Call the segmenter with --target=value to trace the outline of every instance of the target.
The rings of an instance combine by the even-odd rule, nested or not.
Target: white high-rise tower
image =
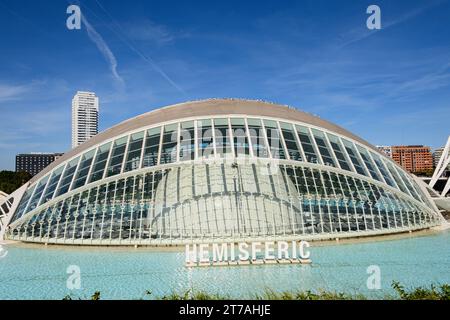
[[[72,148],[76,147],[97,134],[98,130],[99,98],[92,92],[88,92],[78,91],[72,101]]]

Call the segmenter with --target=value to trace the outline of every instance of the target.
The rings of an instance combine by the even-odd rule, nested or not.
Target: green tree
[[[2,191],[8,194],[12,193],[13,192],[32,178],[32,176],[27,172],[22,172],[4,171],[0,171],[0,191]]]
[[[434,172],[434,170],[432,169],[427,169],[429,170],[425,170],[414,172],[415,175],[425,177],[432,177],[432,176]]]

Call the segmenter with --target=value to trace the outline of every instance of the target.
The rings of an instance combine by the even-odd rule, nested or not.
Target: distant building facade
[[[442,147],[434,150],[433,155],[433,162],[434,168],[436,168],[440,159],[442,156],[444,149],[444,147]],[[447,171],[450,171],[450,163],[448,167],[447,166]],[[450,149],[448,153],[450,157]]]
[[[390,146],[377,146],[378,150],[383,153],[387,156],[391,158],[392,158],[392,147]]]
[[[72,149],[83,143],[98,133],[99,104],[99,98],[92,92],[78,91],[72,101]]]
[[[408,146],[391,146],[392,157],[394,161],[395,161],[408,171],[412,173],[421,173],[428,172],[432,173],[433,169],[433,158],[430,147],[421,145],[412,145]]]
[[[16,155],[16,172],[27,172],[34,176],[40,172],[51,163],[56,160],[64,154],[62,153],[30,153],[28,154],[20,154]]]

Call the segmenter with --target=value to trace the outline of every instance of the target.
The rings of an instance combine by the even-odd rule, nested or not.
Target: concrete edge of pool
[[[306,240],[314,244],[314,246],[327,246],[339,244],[346,245],[346,244],[363,243],[386,241],[391,241],[409,238],[428,236],[440,233],[450,229],[450,221],[441,225],[430,228],[424,228],[411,231],[400,231],[379,235],[365,235],[341,237],[335,237],[331,236],[323,239],[316,239],[310,240],[302,237],[287,239],[266,238],[262,239],[257,238],[253,239],[243,239],[242,242],[269,241],[293,241]],[[15,240],[2,240],[0,245],[11,245],[25,248],[44,249],[50,248],[59,249],[95,249],[108,251],[111,250],[123,251],[131,248],[135,250],[162,251],[183,251],[186,244],[215,243],[207,241],[200,241],[189,242],[185,244],[144,244],[140,245],[130,244],[129,245],[123,244],[100,245],[83,243],[84,244],[75,244],[71,245],[55,243],[48,243],[44,244],[36,242],[27,242]],[[218,243],[237,243],[237,241],[225,241],[215,241]]]

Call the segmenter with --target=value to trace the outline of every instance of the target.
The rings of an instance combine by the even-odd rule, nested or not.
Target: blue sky
[[[0,169],[14,169],[15,153],[36,151],[61,152],[70,149],[71,131],[71,99],[77,90],[95,91],[100,98],[100,130],[105,129],[126,119],[165,105],[191,100],[218,97],[261,99],[294,106],[336,123],[363,137],[374,144],[423,144],[437,147],[443,144],[450,133],[450,1],[331,1],[327,0],[285,1],[167,1],[42,1],[0,0]],[[81,30],[67,30],[66,25],[66,10],[69,4],[79,4],[85,20]],[[375,3],[381,8],[382,30],[368,30],[366,26],[366,7]]]

